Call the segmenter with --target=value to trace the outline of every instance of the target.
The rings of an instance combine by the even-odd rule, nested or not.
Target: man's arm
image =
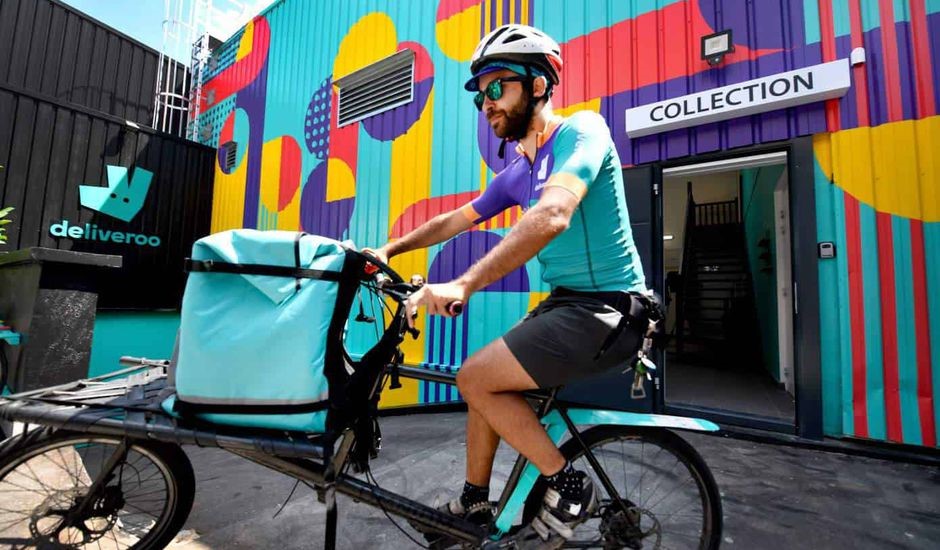
[[[464,287],[468,296],[478,291],[523,265],[533,257],[553,239],[568,228],[572,216],[586,190],[585,186],[576,176],[566,173],[559,173],[551,177],[544,188],[537,204],[527,211],[502,241],[454,282]]]
[[[474,224],[464,214],[460,208],[438,215],[407,234],[398,240],[389,242],[377,250],[372,251],[382,260],[386,261],[390,258],[409,251],[424,248],[445,241],[470,228]]]
[[[460,277],[450,283],[426,285],[412,295],[405,304],[409,314],[406,318],[410,326],[414,325],[414,318],[420,305],[427,305],[427,314],[450,316],[449,306],[456,302],[466,302],[472,294],[504,276],[524,264],[553,239],[567,229],[574,212],[587,190],[586,186],[577,176],[567,173],[560,173],[550,177],[536,205],[527,211],[504,239]]]

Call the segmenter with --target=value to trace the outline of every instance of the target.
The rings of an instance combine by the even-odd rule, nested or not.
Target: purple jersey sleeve
[[[495,176],[482,194],[471,202],[470,205],[476,215],[476,219],[472,220],[474,224],[483,222],[491,218],[497,214],[517,204],[515,200],[511,197],[506,188],[510,179],[509,174],[512,170],[506,169]]]

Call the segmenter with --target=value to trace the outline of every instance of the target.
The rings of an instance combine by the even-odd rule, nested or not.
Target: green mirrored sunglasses
[[[488,84],[484,90],[476,93],[474,97],[474,102],[478,110],[482,109],[486,97],[493,101],[497,101],[503,96],[503,82],[521,82],[528,79],[524,76],[515,76],[495,79]]]

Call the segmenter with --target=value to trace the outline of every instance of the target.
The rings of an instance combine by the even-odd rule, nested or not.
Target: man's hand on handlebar
[[[389,258],[388,254],[384,246],[375,249],[371,248],[365,248],[361,249],[361,253],[374,257],[383,263],[388,264]]]
[[[404,303],[407,321],[412,328],[419,307],[426,306],[428,315],[439,315],[451,317],[461,314],[463,305],[469,298],[469,293],[463,285],[455,282],[438,284],[426,284],[410,296]]]

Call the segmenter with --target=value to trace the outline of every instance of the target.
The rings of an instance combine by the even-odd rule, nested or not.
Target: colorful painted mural
[[[508,21],[533,24],[561,42],[566,67],[552,102],[563,114],[587,108],[606,116],[625,167],[814,134],[819,239],[837,242],[837,261],[819,263],[825,422],[827,433],[935,446],[940,417],[940,289],[940,173],[934,153],[940,146],[940,0],[582,0],[436,0],[355,2],[282,0],[261,14],[215,53],[199,124],[208,128],[210,146],[236,141],[237,160],[231,169],[216,168],[212,231],[238,227],[299,229],[372,246],[400,236],[437,214],[458,207],[481,192],[506,162],[496,158],[497,142],[461,87],[477,39]],[[853,87],[844,98],[630,140],[624,130],[624,111],[631,107],[845,57],[857,46],[866,49],[866,63],[853,67]],[[547,292],[534,261],[470,299],[468,314],[456,319],[425,319],[421,338],[406,345],[407,362],[449,371],[516,321]],[[415,52],[415,101],[355,124],[338,127],[335,80],[406,47]],[[426,273],[431,282],[451,279],[500,241],[521,213],[514,209],[445,244],[394,259],[393,266],[405,274]],[[700,58],[699,37],[725,28],[732,30],[736,50],[716,69]],[[454,388],[412,381],[385,404],[446,401],[457,398]]]

